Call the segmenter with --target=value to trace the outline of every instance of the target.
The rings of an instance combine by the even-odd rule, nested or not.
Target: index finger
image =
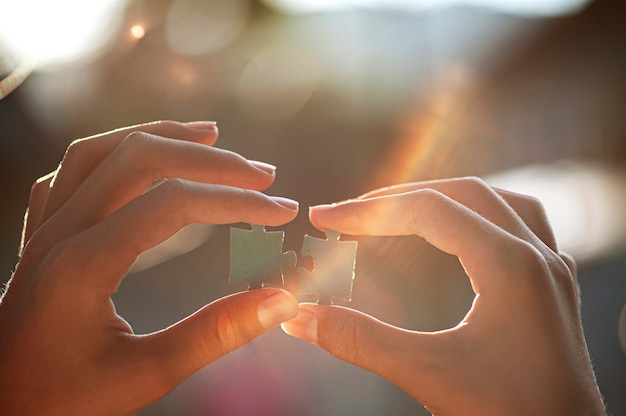
[[[53,215],[73,194],[95,168],[132,132],[142,132],[182,140],[212,145],[217,139],[217,128],[215,122],[197,122],[183,123],[171,121],[160,121],[136,125],[119,129],[74,141],[68,148],[61,163],[54,176],[53,183],[39,221],[40,225]],[[80,157],[74,157],[74,154],[80,154]]]
[[[493,285],[501,286],[504,277],[514,277],[517,270],[526,270],[526,267],[514,267],[529,257],[519,253],[538,254],[538,250],[532,244],[504,230],[467,207],[440,192],[430,189],[421,189],[399,195],[385,196],[362,200],[356,200],[334,205],[312,207],[310,213],[311,222],[318,227],[331,228],[340,232],[355,235],[377,235],[381,236],[418,235],[440,250],[458,257],[470,279],[475,292],[480,293],[485,287]]]
[[[405,193],[427,188],[433,189],[442,193],[479,214],[512,234],[532,243],[540,249],[545,243],[553,252],[558,252],[556,240],[542,205],[536,198],[491,187],[481,179],[473,177],[458,178],[400,184],[371,191],[356,198],[356,200],[363,200]]]

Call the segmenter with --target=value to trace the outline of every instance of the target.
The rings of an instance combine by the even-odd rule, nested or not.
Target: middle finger
[[[269,165],[258,162],[252,162],[235,153],[191,142],[186,142],[138,132],[130,135],[101,163],[51,219],[47,225],[47,233],[57,241],[92,225],[143,193],[154,181],[165,178],[179,178],[195,182],[211,183],[255,190],[264,190],[274,181],[274,169]]]

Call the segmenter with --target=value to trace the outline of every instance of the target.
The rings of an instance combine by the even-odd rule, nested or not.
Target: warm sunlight
[[[40,67],[70,63],[100,51],[114,36],[119,23],[120,12],[125,0],[102,0],[85,2],[77,0],[61,0],[53,2],[38,0],[11,1],[8,6],[3,7],[3,18],[0,27],[0,43],[4,44],[16,60],[31,59]]]

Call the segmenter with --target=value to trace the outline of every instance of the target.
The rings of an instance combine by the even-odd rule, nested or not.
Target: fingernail
[[[248,162],[258,169],[268,174],[274,174],[277,168],[276,166],[263,162],[259,161],[251,160]]]
[[[257,307],[257,317],[260,324],[265,328],[270,328],[295,316],[298,312],[298,306],[296,300],[285,293],[279,292],[264,299]]]
[[[216,124],[218,124],[214,121],[191,121],[193,122],[189,122],[183,123],[188,127],[189,127],[193,129],[205,131],[210,130],[215,130],[216,128]]]
[[[315,343],[317,343],[318,337],[318,316],[314,313],[301,307],[298,314],[295,318],[281,324],[282,329],[289,335]]]
[[[271,196],[270,198],[282,206],[293,211],[298,211],[299,207],[299,202],[288,198],[276,196]]]

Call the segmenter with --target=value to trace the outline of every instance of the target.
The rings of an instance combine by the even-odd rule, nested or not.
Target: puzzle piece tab
[[[281,231],[266,231],[262,225],[251,225],[252,230],[247,230],[231,227],[230,240],[230,273],[229,282],[233,283],[246,282],[250,284],[249,289],[257,289],[262,287],[263,283],[267,283],[279,286],[283,286],[283,267],[295,268],[297,259],[295,252],[291,251],[283,253],[282,248],[285,233]]]
[[[312,272],[302,268],[299,271],[301,292],[305,294],[319,294],[319,303],[331,304],[331,297],[342,298],[349,301],[351,297],[352,285],[354,277],[357,247],[357,241],[339,241],[340,233],[332,230],[326,230],[327,240],[317,238],[305,235],[301,252],[301,256],[312,256],[314,263],[314,268]]]

